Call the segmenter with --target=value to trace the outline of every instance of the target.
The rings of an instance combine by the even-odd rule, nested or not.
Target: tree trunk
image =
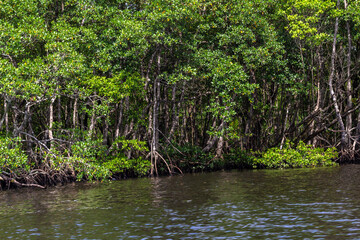
[[[19,127],[17,125],[17,119],[18,115],[17,111],[15,112],[14,121],[14,126],[13,135],[16,137],[20,136],[21,132],[23,132],[29,121],[31,117],[31,102],[26,102],[25,108],[23,121]],[[19,110],[18,108],[17,110]]]
[[[5,103],[6,105],[4,106],[5,112],[4,111],[5,122],[6,136],[9,132],[9,122],[8,113],[9,115],[8,111],[11,103],[10,102],[8,103],[5,99]]]
[[[223,159],[223,154],[224,140],[223,136],[220,136],[218,142],[216,152],[216,154],[215,158],[219,158]]]
[[[175,84],[172,90],[172,99],[173,105],[172,114],[173,112],[172,120],[172,124],[168,138],[169,142],[171,140],[174,134],[176,129],[179,125],[179,110],[181,106],[181,104],[184,100],[185,85],[185,81],[184,80],[183,86],[181,90],[181,95],[179,100],[176,104],[176,86]]]
[[[57,100],[57,122],[59,122],[60,124],[61,120],[61,96],[59,93]]]
[[[109,126],[107,117],[104,118],[104,123],[103,138],[103,145],[107,146],[108,144]]]
[[[180,141],[184,143],[187,143],[187,107],[184,106],[184,111],[182,124],[181,128],[180,137]]]
[[[316,86],[317,84],[317,96],[315,108],[314,107],[313,113],[317,112],[318,111],[322,108],[323,102],[323,91],[321,81],[323,78],[322,72],[323,67],[321,53],[319,47],[317,50],[318,63],[317,76]],[[318,130],[319,126],[319,121],[318,121],[321,117],[320,115],[319,117],[315,117],[312,121],[310,127],[310,135],[311,135]],[[317,136],[316,138],[315,136],[312,141],[313,146],[316,147],[318,140]]]
[[[224,137],[222,136],[221,135],[218,139],[217,145],[215,158],[219,158],[223,159],[223,153],[224,141]],[[220,129],[221,131],[224,127],[225,129],[225,124],[226,124],[224,120],[222,119],[220,127],[222,129]]]
[[[76,129],[77,127],[78,118],[77,120],[78,112],[77,114],[78,109],[77,111],[78,107],[78,97],[75,97],[73,108],[73,128]]]
[[[289,103],[286,109],[286,113],[284,122],[282,132],[282,137],[280,147],[280,149],[282,149],[285,142],[286,136],[286,127],[288,120],[289,113],[290,103]]]
[[[119,111],[117,121],[115,132],[115,139],[118,139],[120,136],[120,128],[122,123],[123,115],[123,99],[122,99],[119,104]]]
[[[164,102],[163,107],[164,105],[164,124],[163,133],[166,137],[167,136],[169,129],[169,125],[170,117],[169,110],[168,93],[168,84],[164,84],[164,91],[163,89],[164,95]]]
[[[348,41],[347,63],[347,82],[346,86],[347,100],[347,109],[351,109],[352,107],[352,93],[351,74],[351,50],[352,46],[351,33],[349,21],[346,21],[346,25]],[[350,146],[351,137],[352,121],[352,115],[351,113],[347,115],[346,120],[346,125],[347,141]],[[344,0],[344,5],[346,11],[348,6],[346,0]]]
[[[341,135],[341,145],[342,149],[346,148],[346,132],[344,124],[339,107],[336,94],[334,90],[333,83],[334,78],[335,74],[335,69],[336,49],[337,38],[338,28],[339,22],[338,17],[336,17],[333,41],[331,59],[331,63],[329,79],[329,84],[330,96],[332,101],[334,105],[336,115],[339,127],[340,127]],[[337,7],[339,7],[339,0],[337,2]]]
[[[51,98],[51,100],[49,108],[49,126],[48,135],[50,143],[50,149],[52,149],[53,145],[53,140],[54,140],[53,136],[53,132],[52,127],[53,129],[54,113],[54,103],[56,99],[55,95],[54,97]]]
[[[159,120],[159,111],[160,89],[160,82],[159,77],[157,76],[154,81],[153,92],[153,108],[152,127],[152,131],[151,152],[151,170],[150,175],[154,177],[154,171],[156,175],[158,175],[157,164],[158,159],[159,137],[159,132],[158,128]],[[160,52],[157,59],[158,71],[158,76],[159,74],[160,72],[161,60]]]
[[[206,153],[210,151],[216,143],[218,141],[218,137],[215,135],[216,136],[211,136],[208,140],[206,145],[203,149],[202,151]],[[215,128],[217,124],[217,120],[215,116],[213,120],[212,128],[215,129]],[[222,131],[222,126],[221,124],[218,128],[218,130]]]
[[[96,122],[96,118],[95,103],[93,103],[93,109],[91,117],[89,129],[88,133],[88,137],[91,138],[93,135],[95,127]]]
[[[4,102],[4,113],[0,121],[0,129],[4,128],[3,127],[4,121],[5,123],[6,133],[8,133],[8,126],[9,128],[8,123],[8,115],[9,109],[11,105],[11,101],[8,100],[6,96],[5,95]]]

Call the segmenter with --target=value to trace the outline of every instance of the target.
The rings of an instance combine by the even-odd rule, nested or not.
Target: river
[[[227,239],[360,239],[360,165],[346,165],[341,167],[308,169],[236,171],[192,174],[170,177],[134,179],[99,183],[77,183],[45,189],[23,189],[0,192],[0,239]]]

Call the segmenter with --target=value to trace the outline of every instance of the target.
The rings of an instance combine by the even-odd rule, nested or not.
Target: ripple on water
[[[260,171],[223,172],[187,175],[179,177],[148,179],[141,179],[98,184],[75,184],[38,191],[24,190],[0,193],[0,225],[1,239],[10,238],[19,239],[189,239],[348,239],[360,238],[360,183],[360,165],[335,168]]]

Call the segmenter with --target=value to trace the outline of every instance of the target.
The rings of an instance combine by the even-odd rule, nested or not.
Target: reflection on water
[[[149,179],[134,179],[123,181],[100,183],[80,183],[42,190],[32,189],[12,190],[0,193],[0,225],[1,239],[179,239],[346,239],[360,239],[360,165],[348,165],[335,168],[241,171],[221,172]]]

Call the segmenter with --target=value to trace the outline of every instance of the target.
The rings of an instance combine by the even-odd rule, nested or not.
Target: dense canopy
[[[315,147],[337,147],[343,160],[354,160],[358,157],[360,134],[359,86],[360,26],[360,5],[358,0],[239,0],[157,0],[153,1],[141,0],[128,1],[122,0],[1,0],[0,5],[0,95],[3,102],[0,113],[1,145],[6,149],[0,162],[4,177],[11,176],[9,169],[44,169],[77,174],[77,178],[100,178],[115,174],[139,175],[180,172],[187,168],[204,168],[218,164],[232,154],[251,153],[256,155],[273,147],[282,148],[290,144],[296,145],[302,141]],[[20,157],[11,163],[3,159],[15,159],[13,155]]]

